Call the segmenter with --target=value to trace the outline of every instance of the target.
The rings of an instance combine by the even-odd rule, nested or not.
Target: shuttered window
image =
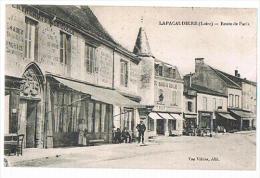
[[[120,84],[123,86],[127,87],[128,85],[128,63],[126,61],[122,60],[120,62]]]
[[[70,45],[71,47],[70,40],[70,35],[67,34],[61,31],[60,34],[60,63],[67,64],[68,64],[68,63],[70,59]]]
[[[24,57],[29,59],[33,60],[35,59],[35,55],[36,49],[35,51],[35,46],[37,43],[37,41],[36,41],[38,33],[37,32],[37,26],[38,22],[35,21],[26,17],[25,21],[26,25],[25,30],[25,46]]]

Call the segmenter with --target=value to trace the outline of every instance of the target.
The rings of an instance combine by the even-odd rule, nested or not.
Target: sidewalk
[[[29,148],[23,149],[23,155],[15,156],[17,155],[6,156],[4,157],[8,160],[8,164],[10,167],[14,166],[18,166],[23,164],[23,162],[33,161],[37,160],[46,159],[50,159],[62,157],[67,156],[71,154],[75,155],[76,154],[81,154],[83,153],[90,156],[89,157],[90,161],[94,159],[96,160],[99,159],[109,159],[105,156],[104,152],[111,152],[111,150],[120,149],[128,149],[131,147],[135,147],[140,146],[136,143],[132,143],[130,144],[124,143],[120,143],[122,144],[106,144],[94,146],[76,147],[51,148],[46,149],[38,148]],[[157,143],[151,142],[149,142],[144,145],[153,145]]]

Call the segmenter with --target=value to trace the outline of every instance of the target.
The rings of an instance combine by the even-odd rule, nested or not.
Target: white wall
[[[230,107],[230,105],[229,101],[230,103],[229,98],[230,96],[228,95],[232,94],[234,99],[233,98],[234,101],[233,102],[234,104],[232,108],[235,108],[235,95],[238,95],[239,97],[239,108],[242,108],[242,101],[241,103],[242,99],[241,100],[242,96],[242,91],[237,89],[230,88],[229,87],[227,91],[228,97],[228,107]]]
[[[222,100],[223,101],[222,110],[227,111],[227,97],[218,96],[206,94],[201,93],[197,93],[197,107],[198,111],[205,111],[203,108],[203,97],[206,97],[207,99],[207,109],[206,111],[210,111],[212,112],[216,110],[212,107],[214,107],[213,98],[216,98],[217,103],[217,107],[220,106],[220,100]]]

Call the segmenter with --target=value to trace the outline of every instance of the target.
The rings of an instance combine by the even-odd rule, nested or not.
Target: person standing
[[[87,142],[86,141],[86,134],[87,130],[86,126],[85,121],[84,119],[80,119],[79,122],[79,131],[78,140],[78,144],[81,146],[85,146]]]
[[[144,145],[144,132],[146,131],[146,127],[142,120],[140,122],[136,127],[136,128],[138,132],[138,142],[139,144],[141,140]]]

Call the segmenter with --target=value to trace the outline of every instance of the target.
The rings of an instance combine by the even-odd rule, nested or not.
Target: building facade
[[[227,97],[227,101],[226,106],[223,98],[219,100],[219,104],[216,96],[213,101],[215,108],[218,113],[216,113],[216,124],[220,126],[224,126],[228,131],[237,130],[247,129],[252,128],[256,116],[254,112],[254,109],[256,105],[255,99],[256,95],[256,83],[249,81],[245,79],[241,79],[238,75],[234,76],[223,72],[210,66],[205,63],[203,58],[195,58],[195,73],[191,75],[188,75],[192,78],[187,77],[187,82],[192,82],[192,85],[196,85],[205,91],[210,91],[217,96],[217,95],[221,95]],[[197,101],[197,103],[203,103],[208,100],[204,97],[204,102],[202,98],[201,102]],[[248,110],[244,109],[247,102]],[[219,113],[219,110],[223,111],[223,113]],[[198,108],[199,111],[199,105]]]
[[[148,130],[148,137],[159,135],[163,135],[167,136],[172,135],[181,135],[183,130],[182,103],[183,105],[183,80],[179,72],[177,67],[162,61],[153,56],[150,48],[149,43],[146,32],[142,26],[139,30],[134,49],[134,54],[141,58],[140,67],[140,72],[141,82],[139,87],[139,91],[142,97],[141,104],[153,106],[152,112],[150,113],[146,123]]]
[[[140,96],[138,96],[139,78],[138,74],[140,59],[135,55],[116,43],[103,28],[89,7],[63,6],[12,5],[6,5],[6,30],[5,93],[6,114],[5,119],[5,134],[16,133],[25,135],[24,147],[28,148],[32,147],[45,148],[78,145],[78,136],[81,128],[88,139],[102,139],[108,143],[112,141],[112,128],[117,127],[126,127],[132,131],[139,117],[139,112],[145,113],[145,106],[140,107]],[[119,121],[116,119],[119,114]]]

